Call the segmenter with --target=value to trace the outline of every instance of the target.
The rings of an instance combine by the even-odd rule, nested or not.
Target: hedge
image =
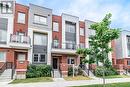
[[[105,71],[105,76],[116,75],[118,75],[117,71],[112,67],[108,68],[107,68],[103,66],[98,66],[95,70],[95,75],[99,77],[102,76],[103,76],[103,71]]]
[[[52,69],[50,65],[29,65],[27,69],[26,77],[29,78],[43,77],[51,77],[51,73]]]

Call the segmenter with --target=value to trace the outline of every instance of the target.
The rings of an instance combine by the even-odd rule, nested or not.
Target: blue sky
[[[84,20],[86,19],[94,21],[101,21],[101,19],[106,15],[104,14],[111,13],[112,13],[112,22],[111,26],[114,28],[122,28],[124,30],[130,30],[130,0],[16,0],[17,3],[19,3],[27,5],[30,3],[31,3],[45,7],[47,7],[53,9],[53,14],[60,15],[62,14],[60,13],[65,13],[77,16],[81,19],[79,20]]]

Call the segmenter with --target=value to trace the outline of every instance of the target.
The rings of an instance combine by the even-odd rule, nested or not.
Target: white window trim
[[[80,36],[85,36],[85,29],[84,28],[80,28]]]
[[[34,14],[34,16],[33,20],[35,24],[46,25],[47,25],[47,16],[45,16]],[[42,22],[40,21],[41,17],[46,19],[46,22]],[[38,18],[38,20],[35,19],[35,16],[39,17]]]
[[[26,22],[26,14],[21,12],[18,12],[18,17],[17,22],[21,24],[25,24]],[[23,20],[19,20],[19,14],[25,15],[24,16]]]
[[[46,53],[37,53],[33,53],[33,63],[46,63],[47,61],[46,57],[47,57]],[[45,61],[44,62],[40,62],[40,55],[42,55],[40,54],[45,55]],[[38,62],[35,62],[34,59],[34,55],[37,54],[38,56]]]
[[[57,22],[53,22],[53,31],[58,32],[59,30],[59,23]],[[57,25],[56,26],[56,24],[57,24]]]
[[[67,60],[67,61],[68,65],[72,65],[74,64],[71,64],[71,60],[74,59],[74,63],[75,65],[75,58],[73,57],[70,57],[66,58],[69,59],[69,63],[68,64],[68,60]]]

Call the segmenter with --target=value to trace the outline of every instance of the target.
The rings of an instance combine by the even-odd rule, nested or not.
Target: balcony
[[[71,54],[75,54],[76,52],[77,47],[78,49],[78,45],[70,43],[61,43],[63,44],[57,43],[52,43],[52,53],[58,53]]]
[[[25,49],[29,49],[30,47],[30,37],[29,36],[15,35],[11,34],[10,38],[10,42],[9,45],[14,48]]]

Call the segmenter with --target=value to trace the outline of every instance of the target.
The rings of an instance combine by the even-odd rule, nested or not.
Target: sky
[[[29,5],[29,3],[31,3],[41,6],[53,9],[53,14],[57,15],[61,15],[63,13],[72,14],[70,15],[78,16],[81,21],[82,19],[82,21],[86,19],[89,20],[96,21],[94,22],[99,22],[103,19],[106,14],[111,13],[112,15],[111,21],[112,19],[111,27],[114,28],[121,28],[123,30],[129,30],[130,32],[130,0],[16,0],[17,3],[20,3],[25,5]]]

